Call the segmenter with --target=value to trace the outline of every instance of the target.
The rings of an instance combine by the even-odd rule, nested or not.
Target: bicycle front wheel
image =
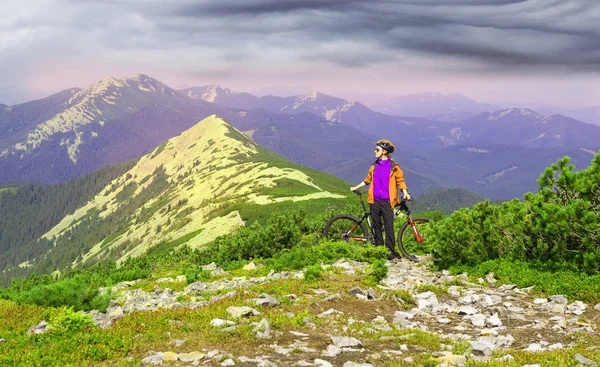
[[[408,221],[403,224],[398,233],[398,245],[402,255],[412,261],[417,262],[421,260],[421,255],[425,255],[428,250],[426,240],[430,226],[430,220],[427,218],[416,218],[412,220],[412,224]]]
[[[346,242],[355,241],[365,243],[368,241],[367,230],[364,224],[357,218],[351,215],[345,214],[333,217],[326,225],[323,231],[323,237],[329,240],[340,240]]]

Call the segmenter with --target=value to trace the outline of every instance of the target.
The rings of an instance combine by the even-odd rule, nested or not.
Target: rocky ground
[[[498,284],[491,273],[484,279],[470,279],[466,273],[455,277],[449,273],[430,271],[427,263],[416,264],[405,260],[390,262],[387,278],[378,286],[370,288],[362,282],[369,264],[340,260],[327,268],[324,281],[312,283],[302,280],[303,272],[270,272],[265,276],[233,276],[214,266],[205,267],[214,275],[210,281],[186,284],[184,277],[122,283],[111,289],[117,296],[106,313],[92,312],[92,316],[101,328],[125,327],[123,323],[129,316],[142,312],[172,312],[175,316],[164,323],[165,333],[162,344],[155,342],[152,350],[139,349],[126,358],[130,363],[187,365],[324,366],[432,365],[476,365],[486,362],[492,365],[596,365],[600,358],[599,342],[600,305],[590,305],[558,295],[546,297],[535,296],[535,290]],[[42,332],[44,325],[30,329],[32,333]],[[179,290],[165,286],[182,284]],[[254,271],[251,263],[247,274]]]

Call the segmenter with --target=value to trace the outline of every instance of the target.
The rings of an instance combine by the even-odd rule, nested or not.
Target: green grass
[[[521,288],[533,286],[533,294],[546,295],[562,294],[568,297],[570,301],[580,300],[586,303],[594,304],[600,302],[600,274],[588,275],[570,270],[549,270],[540,265],[522,262],[514,262],[507,259],[498,259],[484,262],[476,266],[471,267],[467,266],[452,267],[448,270],[456,274],[466,272],[477,277],[484,277],[488,272],[493,272],[495,277],[500,283],[509,284],[515,284]]]

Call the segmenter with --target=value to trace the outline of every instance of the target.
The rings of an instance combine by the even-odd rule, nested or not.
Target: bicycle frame
[[[415,236],[416,241],[419,243],[423,243],[423,237],[419,234],[415,224],[412,220],[411,213],[410,209],[406,203],[407,202],[403,199],[396,209],[394,211],[394,220],[400,215],[402,211],[406,211],[406,220],[409,224]],[[356,224],[352,227],[348,233],[351,233],[360,224],[366,219],[370,235],[374,237],[374,230],[371,221],[370,216],[370,212],[367,208],[364,202],[361,192],[355,192],[358,196],[363,209],[364,213],[358,224]],[[352,240],[356,241],[367,242],[371,239],[364,239],[361,237],[351,237]]]

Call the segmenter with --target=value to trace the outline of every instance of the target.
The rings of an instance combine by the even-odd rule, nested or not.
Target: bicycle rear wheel
[[[400,229],[398,233],[398,245],[402,255],[409,259],[409,260],[417,262],[421,260],[421,256],[427,252],[426,239],[430,225],[430,220],[427,218],[414,218],[412,220],[413,226],[409,222],[405,222]]]
[[[343,214],[334,217],[327,223],[323,231],[323,237],[330,240],[340,240],[346,242],[355,241],[365,243],[368,241],[368,233],[364,224],[357,218],[351,215]]]

